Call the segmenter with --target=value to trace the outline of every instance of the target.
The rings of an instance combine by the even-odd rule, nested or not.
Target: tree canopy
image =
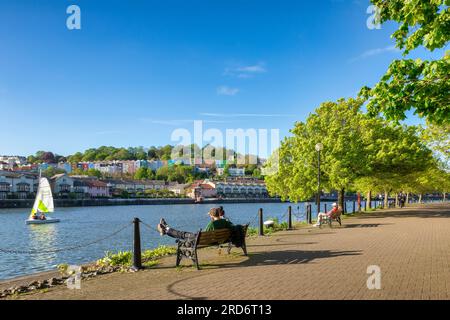
[[[336,102],[325,102],[303,122],[297,122],[291,131],[292,135],[283,141],[278,152],[279,157],[278,170],[275,174],[266,176],[267,187],[270,193],[292,201],[308,200],[317,192],[318,176],[318,153],[315,148],[316,143],[322,143],[320,174],[321,178],[321,190],[340,190],[348,189],[366,192],[374,191],[387,193],[414,190],[445,190],[444,184],[430,184],[423,179],[432,172],[434,177],[440,172],[432,152],[421,138],[419,128],[391,123],[379,117],[373,118],[361,111],[362,100],[354,99],[341,99]],[[274,165],[269,158],[269,165]]]
[[[379,83],[372,88],[363,87],[359,95],[368,101],[367,108],[370,114],[374,116],[381,113],[389,120],[399,121],[405,119],[407,111],[413,109],[414,113],[434,123],[441,124],[450,122],[450,54],[447,50],[442,59],[429,61],[406,59],[393,61]],[[381,23],[391,20],[396,21],[400,26],[392,35],[398,48],[404,51],[404,55],[421,46],[432,51],[446,46],[450,38],[450,21],[449,0],[371,0],[371,2],[379,8],[379,18]]]

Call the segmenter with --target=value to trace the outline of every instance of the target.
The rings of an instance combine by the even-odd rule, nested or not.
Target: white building
[[[247,182],[243,181],[235,182],[227,182],[218,181],[212,182],[214,186],[219,197],[238,198],[262,198],[268,196],[268,192],[266,186],[264,182]]]
[[[63,196],[73,192],[74,188],[74,182],[72,178],[67,175],[68,174],[62,173],[64,174],[58,174],[50,178],[50,183],[52,188],[53,194],[54,194],[58,196]]]
[[[185,195],[186,191],[186,188],[191,184],[179,184],[175,182],[176,183],[170,183],[168,187],[168,190],[172,192],[177,195]]]
[[[37,190],[38,186],[38,177],[36,174],[26,173],[20,173],[4,171],[0,171],[0,199],[6,199],[10,197],[21,199],[26,199],[32,197]]]

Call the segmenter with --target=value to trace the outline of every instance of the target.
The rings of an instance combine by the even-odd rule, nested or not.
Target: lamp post
[[[321,143],[317,143],[315,146],[315,148],[318,153],[318,180],[317,199],[316,198],[317,205],[317,212],[319,215],[320,211],[320,192],[321,194],[320,187],[320,153],[323,149],[323,144]]]

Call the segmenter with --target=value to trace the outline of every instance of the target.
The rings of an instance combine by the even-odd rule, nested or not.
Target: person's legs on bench
[[[327,214],[322,212],[321,211],[318,215],[317,219],[317,223],[313,226],[320,226],[322,223],[323,218],[327,216]]]
[[[196,236],[196,234],[190,232],[180,231],[172,228],[168,228],[165,234],[173,238],[187,240],[194,240]]]
[[[196,239],[196,234],[191,232],[180,231],[169,227],[167,223],[166,223],[164,219],[161,219],[160,225],[159,223],[157,227],[161,235],[167,235],[173,238],[192,241]]]

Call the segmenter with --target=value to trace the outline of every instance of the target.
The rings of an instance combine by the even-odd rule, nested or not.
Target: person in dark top
[[[197,234],[195,233],[177,230],[170,227],[163,218],[161,220],[157,227],[161,235],[167,235],[173,238],[180,239],[195,240]],[[208,224],[203,231],[210,231],[228,228],[233,229],[233,224],[227,220],[221,219],[220,214],[220,208],[213,208],[209,210],[209,215],[211,220]]]

